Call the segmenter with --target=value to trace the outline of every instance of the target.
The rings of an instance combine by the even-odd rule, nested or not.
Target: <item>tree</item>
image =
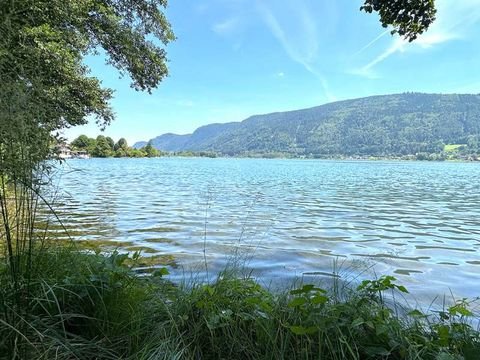
[[[77,149],[82,150],[86,150],[91,147],[95,145],[95,139],[90,138],[85,135],[81,135],[72,141],[70,145],[74,148]]]
[[[127,150],[128,150],[128,144],[125,138],[120,138],[116,144],[114,146],[114,150],[116,151],[120,149]]]
[[[153,147],[152,143],[153,142],[149,141],[146,146],[142,149],[146,154],[147,157],[156,157],[160,156],[160,151]]]
[[[392,34],[399,34],[409,41],[413,41],[421,34],[426,31],[435,19],[436,11],[434,0],[365,0],[364,4],[360,9],[368,13],[378,12],[380,16],[380,21],[383,27],[393,26]]]
[[[471,150],[474,152],[478,152],[480,149],[480,135],[469,135],[467,139],[467,144],[470,150]]]
[[[130,157],[137,158],[141,158],[147,156],[146,151],[145,153],[144,148],[140,149],[130,149],[128,153],[129,158]]]
[[[110,137],[106,137],[106,140],[109,145],[111,151],[113,152],[114,150],[115,143],[113,139]]]
[[[125,138],[120,138],[116,144],[114,145],[115,157],[125,157],[129,156],[129,152],[130,150],[128,146],[128,144]]]
[[[51,135],[64,128],[87,123],[88,117],[93,117],[102,126],[108,125],[114,117],[109,104],[113,91],[102,87],[99,80],[89,75],[89,70],[83,61],[85,56],[98,53],[103,50],[108,63],[118,69],[121,75],[129,75],[133,89],[151,92],[167,74],[165,45],[174,40],[173,32],[162,10],[167,4],[167,0],[16,0],[2,2],[0,8],[0,81],[2,85],[0,92],[2,110],[0,125],[0,142],[12,148],[12,140],[25,139],[36,144],[37,161],[47,158]],[[18,133],[25,130],[25,134]]]
[[[105,136],[101,135],[99,135],[96,139],[96,145],[92,153],[93,157],[108,157],[112,156],[113,152],[108,141]]]

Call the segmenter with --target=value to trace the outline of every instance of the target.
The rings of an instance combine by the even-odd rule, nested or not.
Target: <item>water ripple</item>
[[[54,201],[60,217],[74,239],[125,242],[175,256],[180,264],[187,268],[197,268],[204,258],[204,248],[210,265],[214,269],[225,265],[233,253],[244,255],[257,276],[267,279],[303,275],[327,276],[332,273],[332,261],[338,257],[350,262],[374,263],[376,274],[394,273],[403,283],[421,293],[444,293],[452,291],[463,296],[478,296],[480,278],[476,276],[480,262],[480,189],[478,183],[480,168],[479,164],[396,162],[224,159],[190,159],[162,158],[158,159],[96,159],[67,161],[63,172],[54,183],[58,184],[62,195]],[[54,224],[50,228],[57,233],[62,233],[61,227]]]

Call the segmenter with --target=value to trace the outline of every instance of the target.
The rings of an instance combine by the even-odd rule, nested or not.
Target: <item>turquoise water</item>
[[[173,254],[180,266],[173,275],[192,269],[201,269],[205,257],[211,271],[222,268],[234,252],[241,255],[256,276],[266,281],[297,276],[329,278],[334,260],[342,264],[342,271],[348,275],[371,278],[373,273],[394,275],[406,286],[420,295],[454,293],[460,296],[479,296],[480,289],[480,163],[462,163],[237,159],[159,158],[155,159],[96,159],[67,161],[56,176],[54,183],[60,189],[55,200],[62,220],[74,239],[128,242],[146,247],[161,254]]]

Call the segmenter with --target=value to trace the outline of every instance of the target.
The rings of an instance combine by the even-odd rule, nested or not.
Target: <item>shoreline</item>
[[[431,163],[480,163],[480,159],[475,160],[463,159],[426,160],[422,160],[410,158],[386,157],[380,157],[376,158],[370,157],[298,157],[279,157],[245,156],[217,156],[213,157],[207,156],[201,156],[165,155],[167,156],[149,157],[89,157],[88,159],[78,158],[74,158],[62,159],[62,161],[98,159],[149,159],[170,158],[179,159],[183,158],[192,159],[247,159],[270,160],[309,160],[332,161],[344,161],[346,162],[351,161],[374,162],[386,161],[393,162],[408,162]]]

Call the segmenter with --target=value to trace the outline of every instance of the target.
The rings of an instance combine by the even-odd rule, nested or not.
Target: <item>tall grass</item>
[[[149,276],[140,275],[135,270],[138,253],[131,257],[116,252],[101,255],[69,247],[35,251],[31,255],[35,265],[30,276],[30,292],[20,294],[29,311],[19,311],[16,301],[17,291],[12,285],[8,267],[4,263],[0,269],[2,308],[0,315],[0,358],[13,359],[320,359],[477,359],[480,352],[480,335],[473,325],[478,316],[473,313],[471,304],[462,299],[443,309],[426,313],[413,309],[406,309],[388,299],[407,290],[388,276],[349,287],[338,284],[326,289],[310,284],[300,284],[280,292],[270,292],[251,278],[236,276],[237,271],[225,271],[208,284],[201,283],[178,286],[165,279],[166,269],[158,269]]]
[[[22,101],[21,96],[16,99],[11,98],[19,92],[13,92],[9,98],[13,101],[9,106],[5,106],[4,101],[0,101],[0,211],[0,249],[3,254],[0,265],[5,270],[2,277],[6,278],[0,301],[0,309],[3,313],[3,325],[11,327],[12,333],[3,341],[10,341],[14,349],[20,342],[20,330],[18,326],[22,325],[28,309],[25,300],[29,295],[33,263],[32,254],[37,237],[35,226],[38,202],[37,190],[40,184],[38,180],[39,168],[36,158],[39,148],[33,148],[35,144],[29,144],[27,139],[31,130],[23,121],[16,122],[18,116],[15,105],[17,101]],[[18,349],[10,355],[13,357],[22,355],[22,351]]]
[[[185,358],[228,359],[363,359],[367,358],[410,359],[464,358],[476,359],[480,353],[479,334],[467,321],[472,315],[466,302],[458,302],[444,311],[427,315],[417,310],[406,312],[401,316],[396,316],[394,307],[387,306],[384,300],[386,292],[407,290],[400,285],[396,285],[392,277],[385,277],[372,281],[362,283],[359,287],[348,290],[340,297],[330,290],[322,289],[311,284],[302,285],[288,292],[272,293],[264,289],[251,279],[232,278],[227,275],[219,278],[213,285],[199,285],[188,291],[179,292],[168,308],[171,314],[169,327],[174,333],[168,337],[180,339],[182,352]]]

